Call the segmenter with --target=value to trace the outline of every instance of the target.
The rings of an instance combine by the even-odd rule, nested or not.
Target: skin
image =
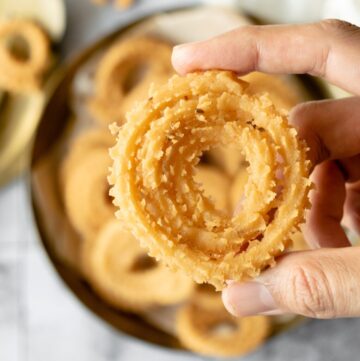
[[[327,20],[319,23],[300,25],[262,26],[245,26],[206,41],[181,45],[174,48],[172,61],[177,73],[184,74],[197,70],[218,69],[231,70],[241,74],[256,71],[277,74],[293,74],[306,73],[320,77],[356,95],[345,99],[309,102],[299,105],[292,109],[289,120],[298,130],[300,136],[306,140],[310,148],[309,157],[315,166],[311,176],[316,188],[311,193],[312,208],[308,213],[304,233],[313,250],[284,254],[278,261],[275,267],[264,272],[258,279],[244,283],[229,282],[223,293],[223,301],[228,311],[237,316],[246,316],[258,314],[269,314],[294,313],[317,318],[328,318],[360,316],[360,247],[351,247],[341,223],[360,233],[360,97],[360,29],[348,23],[336,20]]]

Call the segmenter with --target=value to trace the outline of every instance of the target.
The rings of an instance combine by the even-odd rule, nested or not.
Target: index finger
[[[356,94],[360,95],[360,44],[360,29],[353,25],[337,20],[328,20],[317,23],[300,25],[245,26],[206,41],[186,44],[174,48],[172,60],[175,69],[181,74],[197,70],[219,69],[236,71],[241,75],[255,70],[270,73],[295,74],[306,73],[326,78],[330,82]]]

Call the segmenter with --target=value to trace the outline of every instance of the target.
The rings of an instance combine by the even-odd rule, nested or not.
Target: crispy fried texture
[[[116,220],[111,221],[102,228],[98,236],[94,240],[89,239],[85,242],[83,251],[82,261],[84,272],[94,289],[108,302],[112,305],[126,310],[139,311],[155,306],[173,304],[184,301],[193,291],[193,281],[183,273],[179,272],[175,273],[170,270],[162,263],[158,263],[147,255],[145,251],[139,245],[137,241],[126,228],[125,224]]]
[[[186,270],[197,283],[208,282],[221,290],[229,279],[240,281],[257,276],[265,268],[274,264],[275,257],[282,253],[290,241],[290,237],[304,219],[304,211],[309,205],[308,194],[311,184],[308,178],[310,165],[306,158],[306,144],[298,139],[296,130],[289,125],[286,117],[277,112],[267,95],[249,95],[246,89],[248,85],[231,72],[219,71],[210,71],[202,73],[194,73],[183,77],[173,76],[166,85],[154,90],[144,102],[128,115],[127,121],[119,131],[117,145],[110,150],[114,162],[110,179],[116,206],[120,207],[118,215],[126,220],[133,233],[149,251],[150,255],[162,260],[172,267]],[[229,143],[243,151],[248,167],[249,177],[245,187],[241,213],[231,217],[216,209],[212,200],[207,198],[194,180],[195,168],[203,152]],[[281,180],[275,176],[279,169],[284,175]]]
[[[171,57],[171,47],[167,44],[158,40],[144,37],[132,38],[118,42],[111,46],[102,57],[98,66],[95,76],[95,93],[93,97],[89,102],[89,108],[95,119],[101,123],[109,124],[113,122],[122,123],[125,115],[134,105],[134,103],[145,98],[151,84],[159,84],[164,83],[173,72],[170,59]]]
[[[0,22],[0,88],[15,92],[24,92],[33,91],[39,89],[41,85],[43,75],[49,66],[50,48],[49,39],[43,30],[35,23],[29,20],[17,19],[11,20],[4,20]]]

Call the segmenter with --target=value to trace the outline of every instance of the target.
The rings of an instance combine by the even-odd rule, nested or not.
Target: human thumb
[[[280,258],[276,266],[264,272],[260,277],[253,281],[242,283],[229,283],[228,287],[223,291],[223,302],[228,311],[236,316],[246,316],[258,314],[270,314],[293,313],[315,318],[330,318],[360,316],[360,248],[355,247],[332,249],[320,249],[312,251],[296,252],[287,254]]]

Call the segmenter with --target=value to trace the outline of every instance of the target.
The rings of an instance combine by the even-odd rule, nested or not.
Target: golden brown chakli
[[[266,95],[249,95],[246,90],[246,84],[231,72],[219,71],[209,71],[204,73],[194,73],[183,77],[173,76],[166,85],[154,90],[147,100],[128,115],[128,122],[118,131],[118,144],[110,151],[114,162],[110,179],[115,203],[120,208],[118,215],[125,219],[134,234],[149,251],[150,255],[162,260],[172,267],[184,269],[199,283],[209,282],[219,289],[223,289],[226,280],[243,280],[250,277],[255,277],[265,268],[274,264],[274,258],[286,249],[290,238],[304,218],[304,210],[309,206],[308,195],[310,184],[308,177],[310,164],[306,159],[306,144],[298,139],[296,130],[289,125],[286,118],[276,110]],[[212,200],[208,199],[194,179],[195,168],[202,153],[214,147],[230,143],[242,150],[249,165],[247,169],[249,176],[245,186],[241,212],[234,216],[229,216],[216,208]],[[279,179],[276,175],[280,172],[284,175]]]
[[[41,27],[32,21],[23,19],[13,19],[11,20],[4,20],[0,21],[0,62],[1,66],[0,77],[0,88],[10,91],[19,92],[26,92],[36,90],[40,88],[43,74],[49,66],[50,44],[48,37]]]
[[[152,83],[159,84],[164,82],[173,72],[171,64],[171,47],[167,44],[159,40],[145,37],[131,38],[116,43],[109,48],[100,60],[95,76],[95,93],[89,104],[89,108],[95,119],[104,124],[109,124],[113,122],[124,123],[125,114],[133,107],[134,102],[142,100],[146,97],[149,87]]]
[[[77,231],[84,236],[93,237],[108,220],[115,219],[114,214],[115,210],[109,195],[109,187],[107,180],[108,169],[110,165],[110,160],[107,150],[99,148],[91,151],[86,154],[79,160],[77,166],[73,168],[70,173],[66,178],[64,184],[64,202],[67,213],[72,224]]]
[[[183,345],[196,352],[206,355],[222,357],[237,356],[243,355],[250,352],[263,343],[271,330],[270,320],[265,316],[260,316],[241,318],[236,318],[230,315],[221,304],[221,299],[219,293],[214,293],[208,296],[208,302],[203,297],[201,303],[197,302],[196,295],[194,296],[193,301],[184,306],[178,311],[176,319],[176,328],[178,336]]]
[[[87,240],[84,245],[83,256],[83,264],[85,268],[85,273],[91,284],[98,293],[113,306],[132,311],[140,311],[154,306],[174,304],[186,300],[192,292],[193,286],[191,279],[181,272],[173,273],[162,263],[157,263],[154,259],[149,257],[136,240],[126,228],[126,224],[115,220],[106,224],[95,238]]]

